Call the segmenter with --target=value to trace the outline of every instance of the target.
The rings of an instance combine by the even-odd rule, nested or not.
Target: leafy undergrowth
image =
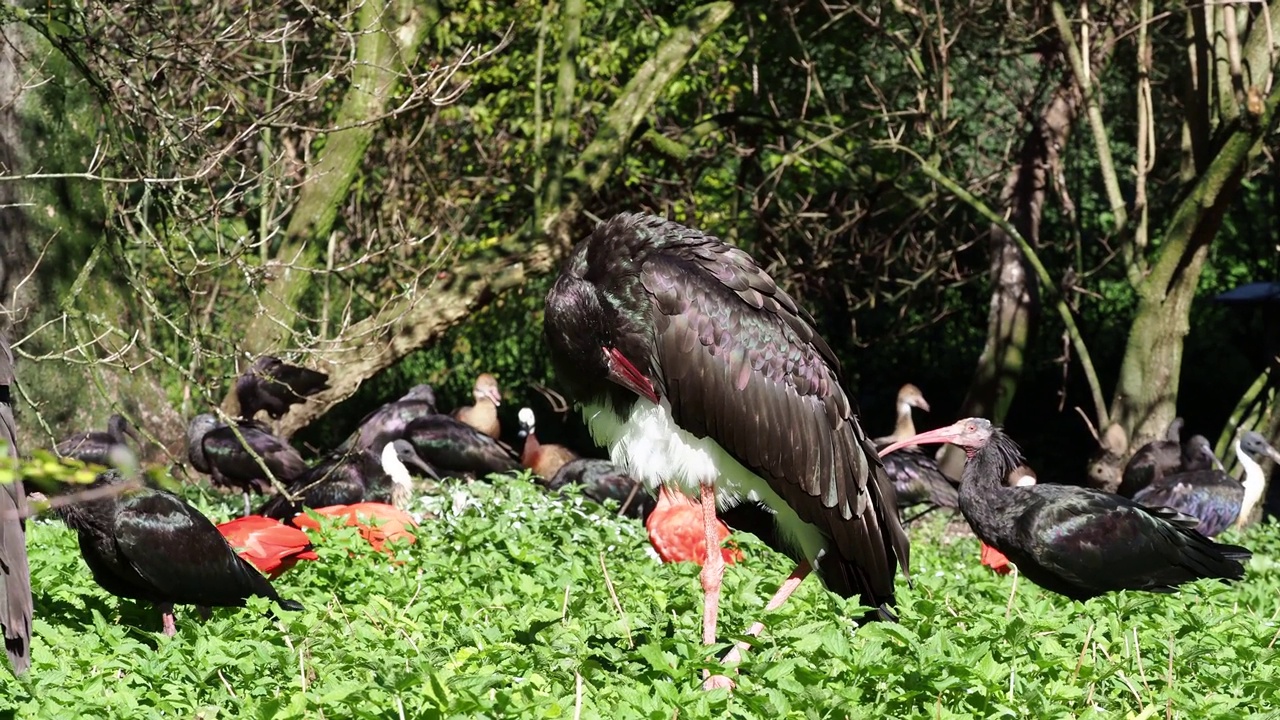
[[[662,565],[651,557],[643,528],[579,498],[551,499],[524,480],[502,478],[494,485],[456,486],[422,503],[437,514],[419,528],[417,544],[397,546],[395,558],[373,552],[353,529],[328,526],[317,545],[320,561],[302,563],[274,583],[283,596],[304,602],[305,612],[268,614],[269,602],[254,598],[247,610],[216,609],[208,622],[180,606],[176,638],[161,636],[158,613],[148,606],[112,599],[92,583],[69,530],[57,522],[35,521],[29,539],[37,595],[33,669],[19,681],[0,669],[0,714],[21,717],[379,718],[510,717],[544,718],[801,717],[1238,717],[1280,709],[1280,655],[1276,648],[1280,609],[1280,531],[1271,524],[1241,538],[1257,552],[1248,580],[1233,587],[1203,581],[1176,595],[1122,594],[1081,605],[981,568],[974,538],[946,539],[941,520],[913,529],[914,587],[900,591],[900,623],[854,628],[857,608],[806,581],[788,605],[770,617],[763,637],[741,664],[735,693],[701,691],[705,652],[699,644],[701,599],[696,565]],[[738,537],[747,559],[727,571],[721,609],[722,636],[749,626],[790,565],[748,536]],[[218,520],[231,516],[230,505],[200,497],[194,500]]]

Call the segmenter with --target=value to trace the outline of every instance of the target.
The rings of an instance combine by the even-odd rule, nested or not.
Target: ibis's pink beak
[[[878,456],[883,457],[900,448],[924,444],[937,443],[950,443],[962,437],[967,420],[963,420],[955,424],[921,433],[901,441],[889,445],[879,451]]]

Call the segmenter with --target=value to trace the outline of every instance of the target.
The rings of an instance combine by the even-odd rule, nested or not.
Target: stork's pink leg
[[[715,485],[702,484],[700,497],[704,523],[706,557],[700,576],[704,592],[703,637],[704,644],[710,645],[715,643],[719,596],[725,564],[721,550],[716,513]],[[709,671],[704,671],[704,689],[733,688],[733,681],[722,675],[711,675]]]
[[[770,612],[781,607],[812,569],[807,560],[800,562],[779,588],[765,607],[764,612]],[[739,641],[723,659],[723,664],[735,664],[741,661],[741,653],[749,648],[747,643]],[[758,620],[746,631],[745,635],[754,637],[759,635],[764,629],[764,624]]]
[[[176,628],[175,617],[173,611],[173,605],[169,603],[164,603],[156,605],[162,614],[163,633],[167,636],[172,636],[176,635]]]

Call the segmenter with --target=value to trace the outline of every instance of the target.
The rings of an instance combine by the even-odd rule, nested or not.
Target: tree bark
[[[1002,422],[1013,400],[1021,374],[1030,331],[1038,313],[1039,296],[1036,278],[1016,241],[998,224],[993,223],[990,232],[992,294],[989,311],[987,340],[958,417],[988,417],[997,422]],[[1037,242],[1043,207],[1051,177],[1060,167],[1060,150],[1065,146],[1080,106],[1081,96],[1074,83],[1066,82],[1057,88],[1024,141],[1018,165],[1011,171],[1001,195],[1001,206],[1009,215],[1009,222],[1031,243]],[[944,473],[958,477],[966,457],[958,448],[948,445],[943,448],[940,464]]]
[[[325,144],[318,154],[291,214],[284,241],[273,262],[275,274],[260,294],[262,308],[245,333],[244,349],[253,354],[274,351],[288,339],[296,314],[296,303],[308,287],[323,248],[377,128],[373,120],[386,113],[392,99],[400,87],[403,68],[410,66],[428,30],[440,17],[440,7],[434,2],[423,3],[415,0],[362,0],[352,31],[357,37],[350,83],[333,123],[337,129],[327,134]]]

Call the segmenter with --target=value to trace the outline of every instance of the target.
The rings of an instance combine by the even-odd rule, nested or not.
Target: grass
[[[1247,580],[1232,587],[1204,580],[1175,595],[1121,594],[1080,605],[980,567],[976,539],[947,540],[940,521],[913,529],[913,588],[900,591],[900,623],[854,628],[855,608],[807,580],[790,603],[770,618],[760,644],[745,655],[734,694],[700,690],[706,653],[699,644],[701,599],[696,565],[663,565],[651,558],[643,528],[577,497],[553,500],[524,480],[504,478],[492,485],[457,486],[425,502],[439,517],[424,522],[415,544],[398,546],[394,559],[372,551],[353,529],[328,527],[318,544],[319,562],[302,563],[274,583],[283,596],[304,602],[305,611],[267,616],[268,602],[253,598],[247,610],[217,609],[208,622],[180,606],[177,637],[164,638],[154,609],[108,596],[91,582],[70,531],[57,522],[32,522],[28,539],[37,600],[32,670],[19,681],[0,669],[0,716],[130,718],[673,718],[1139,717],[1232,718],[1280,711],[1280,564],[1280,529],[1270,524],[1239,538],[1257,552]],[[721,613],[722,635],[747,628],[790,566],[747,535],[737,537],[747,559],[727,572]],[[193,499],[216,519],[230,518],[235,503],[198,496]]]

